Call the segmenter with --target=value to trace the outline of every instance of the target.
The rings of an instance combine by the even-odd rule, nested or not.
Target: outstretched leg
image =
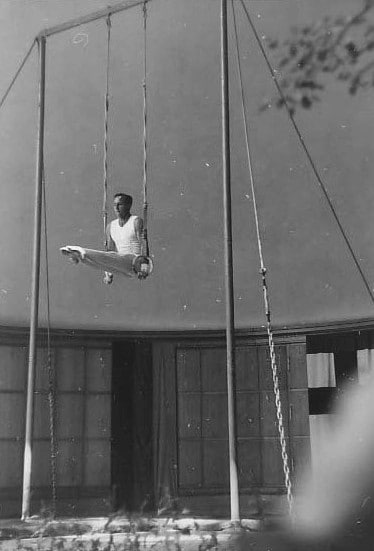
[[[119,273],[128,277],[135,277],[135,272],[133,266],[133,262],[136,256],[131,254],[125,255],[119,255],[118,253],[111,251],[101,251],[83,248],[78,246],[65,246],[60,249],[62,254],[66,255],[75,263],[81,262],[94,268],[103,271],[113,273]]]

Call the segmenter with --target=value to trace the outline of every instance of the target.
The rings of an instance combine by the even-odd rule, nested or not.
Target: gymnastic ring
[[[133,259],[132,266],[134,271],[139,279],[144,279],[152,273],[153,269],[153,262],[151,258],[143,255],[138,255]]]

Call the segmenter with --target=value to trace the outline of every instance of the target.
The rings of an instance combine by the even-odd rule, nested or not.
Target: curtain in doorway
[[[357,350],[357,361],[358,381],[361,386],[367,384],[374,373],[374,348],[369,348],[367,349]]]
[[[321,392],[336,386],[334,355],[333,353],[322,352],[322,353],[307,354],[307,365],[308,389],[314,389],[317,393],[319,388]],[[322,449],[324,449],[331,436],[331,432],[333,429],[333,417],[330,412],[319,411],[314,413],[312,395],[310,391],[310,405],[311,409],[309,417],[311,449],[311,456],[312,464],[315,463]]]
[[[154,460],[155,504],[159,514],[175,509],[175,500],[177,493],[177,457],[175,420],[176,416],[175,375],[175,346],[167,343],[155,343],[153,350],[154,380]]]
[[[308,388],[335,387],[336,383],[335,374],[334,357],[334,353],[317,353],[315,354],[307,354],[307,366]]]

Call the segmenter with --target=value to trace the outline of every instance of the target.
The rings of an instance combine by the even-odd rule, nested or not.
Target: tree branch
[[[374,60],[368,63],[364,66],[354,75],[353,80],[358,81],[363,74],[373,67],[374,67]]]
[[[335,48],[342,40],[352,26],[353,26],[367,13],[374,7],[374,0],[366,0],[363,8],[357,14],[350,18],[347,24],[341,29],[331,47],[331,49]]]

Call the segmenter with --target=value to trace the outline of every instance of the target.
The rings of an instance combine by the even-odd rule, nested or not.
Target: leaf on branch
[[[350,71],[340,71],[337,76],[338,80],[345,81],[349,80],[351,78],[352,74]]]
[[[355,95],[357,92],[359,85],[359,80],[355,79],[354,79],[349,88],[349,92],[351,95]]]
[[[288,57],[284,57],[284,58],[280,60],[279,65],[279,67],[283,67],[289,63],[290,62],[290,58]]]
[[[306,26],[302,28],[301,31],[303,35],[307,35],[311,32],[312,28],[311,26]]]
[[[317,59],[322,62],[326,60],[328,53],[328,49],[324,49],[317,52]]]
[[[304,95],[301,100],[301,104],[304,109],[308,109],[312,106],[312,102],[310,98],[310,97]]]
[[[285,102],[283,98],[279,98],[278,100],[277,98],[276,105],[279,109],[280,108],[285,104]]]
[[[323,89],[323,86],[315,81],[311,80],[301,80],[303,81],[296,82],[295,85],[296,88],[308,88],[312,90],[319,89]]]
[[[365,16],[363,14],[358,17],[353,19],[352,24],[353,25],[359,25],[363,23],[367,20]]]
[[[356,59],[359,55],[359,51],[356,44],[352,41],[349,41],[349,42],[345,44],[345,47],[350,56],[354,59]]]
[[[272,40],[268,42],[268,47],[271,49],[275,49],[277,48],[279,44],[278,40]]]

